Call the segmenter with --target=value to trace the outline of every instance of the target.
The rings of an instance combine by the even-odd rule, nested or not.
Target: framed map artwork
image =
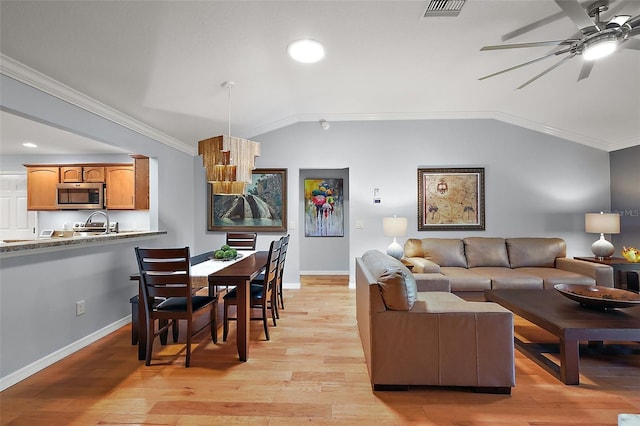
[[[417,177],[418,183],[418,231],[435,230],[485,230],[484,185],[484,168],[419,168]]]

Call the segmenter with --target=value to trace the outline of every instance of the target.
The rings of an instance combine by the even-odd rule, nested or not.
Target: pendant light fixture
[[[199,155],[203,157],[204,166],[206,170],[207,180],[212,186],[213,194],[244,194],[246,190],[246,184],[252,181],[252,171],[255,167],[255,157],[260,155],[260,143],[249,140],[231,136],[231,91],[235,84],[231,81],[225,81],[220,85],[228,90],[228,135],[222,135],[199,141],[198,146]]]

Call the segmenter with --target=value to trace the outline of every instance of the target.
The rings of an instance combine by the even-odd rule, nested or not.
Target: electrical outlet
[[[85,301],[83,300],[76,302],[76,316],[79,316],[85,314]]]

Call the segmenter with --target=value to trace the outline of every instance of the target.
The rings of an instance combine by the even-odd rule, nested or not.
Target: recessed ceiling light
[[[30,142],[26,142],[22,144],[24,147],[33,148],[37,148],[37,145],[34,143]]]
[[[289,56],[298,62],[307,63],[315,63],[323,59],[325,55],[324,47],[320,42],[309,39],[304,39],[290,43],[287,49]]]

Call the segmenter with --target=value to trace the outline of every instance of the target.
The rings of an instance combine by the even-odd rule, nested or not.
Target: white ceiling
[[[54,154],[99,154],[126,153],[122,149],[87,138],[66,130],[60,129],[47,124],[41,123],[0,110],[0,155],[31,155]],[[36,144],[38,148],[30,148],[22,145],[26,142]]]
[[[231,134],[248,138],[298,121],[445,118],[495,118],[609,151],[640,144],[640,51],[624,49],[597,63],[589,78],[576,83],[583,59],[579,56],[521,90],[514,89],[558,60],[551,58],[481,82],[478,77],[548,54],[549,47],[480,52],[482,45],[500,44],[502,35],[561,11],[552,0],[468,0],[459,16],[452,18],[421,18],[429,0],[419,1],[129,1],[0,1],[0,47],[3,54],[89,96],[173,138],[195,147],[198,140],[226,133],[231,110]],[[289,41],[309,37],[325,43],[327,58],[315,65],[296,64],[285,55]],[[570,38],[578,29],[565,17],[509,41],[511,43]],[[618,0],[618,14],[640,15],[640,0]],[[220,85],[225,81],[235,81],[229,109],[228,91]]]

